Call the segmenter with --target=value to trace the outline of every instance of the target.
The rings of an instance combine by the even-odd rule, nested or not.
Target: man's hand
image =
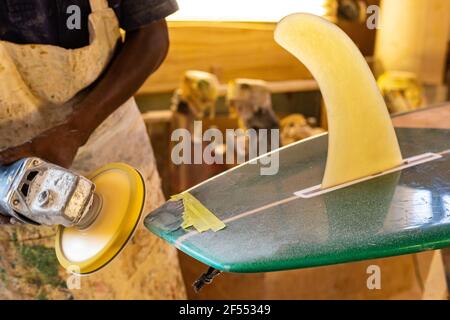
[[[74,129],[73,125],[69,121],[44,132],[34,138],[30,141],[22,145],[10,148],[0,152],[0,164],[5,165],[10,164],[21,159],[29,157],[37,157],[63,167],[70,167],[78,150],[87,140],[88,134]],[[7,216],[4,216],[0,211],[0,226],[14,224],[15,220]]]
[[[0,151],[0,164],[6,165],[27,157],[37,157],[52,163],[66,168],[70,167],[77,152],[79,147],[85,143],[87,138],[85,134],[76,129],[72,126],[70,121],[43,132],[31,140],[21,145]]]

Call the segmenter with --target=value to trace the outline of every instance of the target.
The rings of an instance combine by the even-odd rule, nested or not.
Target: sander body
[[[96,271],[107,265],[124,248],[140,221],[145,197],[144,181],[138,171],[126,164],[120,163],[108,164],[87,177],[37,158],[30,157],[16,162],[8,166],[0,166],[0,213],[6,215],[23,224],[53,226],[58,226],[58,232],[55,241],[56,254],[60,263],[72,272],[80,274],[88,274]]]

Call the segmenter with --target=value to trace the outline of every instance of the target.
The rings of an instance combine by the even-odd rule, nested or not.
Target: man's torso
[[[89,0],[0,0],[0,40],[8,41],[21,44],[45,44],[58,46],[71,49],[86,46],[89,42],[88,18],[91,11]],[[108,0],[109,5],[117,15],[121,27],[127,31],[141,27],[153,21],[163,18],[177,10],[176,0]]]
[[[89,41],[88,21],[88,17],[91,11],[89,0],[38,0],[34,1],[26,0],[0,0],[0,39],[22,44],[31,43],[56,45],[67,48],[75,48],[87,45]],[[120,0],[110,0],[109,2],[111,7],[115,7],[119,16],[119,10]],[[68,27],[68,19],[75,23]],[[74,5],[78,7],[73,10]]]

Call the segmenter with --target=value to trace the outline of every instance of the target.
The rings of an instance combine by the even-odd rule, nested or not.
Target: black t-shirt
[[[55,45],[66,48],[81,48],[89,43],[88,17],[91,12],[89,0],[0,0],[0,40],[8,41],[21,44],[46,44]],[[137,29],[157,20],[163,19],[178,9],[176,0],[108,0],[110,7],[113,8],[120,22],[120,27],[127,31]],[[68,20],[72,21],[71,28],[68,27]],[[80,13],[79,17],[74,15]]]

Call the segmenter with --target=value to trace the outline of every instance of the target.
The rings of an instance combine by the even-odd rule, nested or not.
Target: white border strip
[[[359,179],[355,180],[333,187],[325,189],[322,189],[320,185],[313,186],[293,193],[294,195],[306,199],[312,198],[321,195],[337,190],[369,180],[376,178],[395,172],[441,158],[442,158],[442,154],[432,153],[425,153],[420,155],[419,155],[408,158],[403,161],[403,165],[394,168],[383,172]]]

